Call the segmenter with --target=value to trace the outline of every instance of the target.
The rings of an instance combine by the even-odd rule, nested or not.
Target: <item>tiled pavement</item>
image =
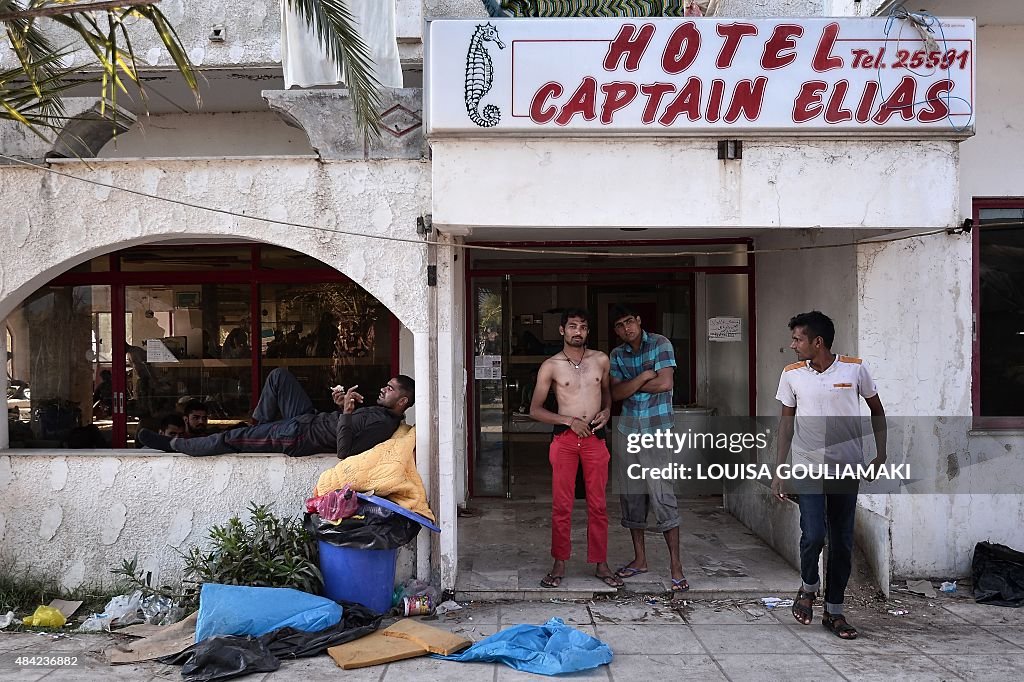
[[[459,599],[549,599],[556,594],[575,599],[614,591],[593,577],[594,565],[586,565],[586,514],[583,500],[577,501],[573,516],[572,536],[574,556],[568,564],[566,577],[559,589],[545,590],[538,583],[550,568],[550,500],[511,500],[473,500],[474,516],[458,519],[460,557],[456,592]],[[799,583],[799,574],[776,553],[723,508],[720,498],[680,499],[680,538],[682,562],[695,599],[761,595],[794,589]],[[670,587],[667,553],[662,534],[650,531],[645,535],[650,572],[626,581],[630,591],[663,594]],[[631,560],[633,555],[629,533],[617,524],[617,509],[610,514],[608,562],[615,568]]]
[[[816,623],[800,627],[786,609],[767,611],[756,601],[689,602],[675,607],[666,600],[634,595],[624,598],[583,603],[531,602],[477,603],[430,623],[476,640],[517,623],[542,623],[554,615],[607,643],[615,654],[612,664],[569,677],[603,680],[675,679],[687,677],[704,680],[901,680],[1021,680],[1024,669],[1024,610],[976,605],[966,598],[901,598],[908,616],[889,616],[884,605],[848,607],[850,620],[861,630],[858,641],[840,641]],[[0,680],[180,680],[180,669],[155,663],[114,667],[102,665],[99,652],[111,644],[107,635],[77,635],[56,641],[31,633],[0,633]],[[457,663],[421,658],[353,671],[340,671],[327,656],[283,663],[278,672],[244,678],[249,680],[340,679],[355,681],[508,680],[533,677],[501,665]],[[39,653],[82,652],[93,667],[70,669],[14,669],[8,659],[13,651]]]

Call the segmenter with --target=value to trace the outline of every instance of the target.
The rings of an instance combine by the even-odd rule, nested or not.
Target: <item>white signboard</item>
[[[480,380],[492,380],[501,379],[502,359],[500,355],[480,355],[475,357],[475,379]]]
[[[548,134],[611,133],[684,134],[769,131],[787,134],[925,132],[959,137],[973,133],[975,106],[975,20],[968,18],[940,18],[924,35],[907,21],[882,18],[668,19],[554,19],[442,20],[430,22],[428,53],[428,132],[435,135],[453,133],[498,134],[508,131]]]
[[[742,341],[742,319],[737,317],[715,317],[708,319],[708,340],[714,342],[737,342]]]
[[[161,339],[146,339],[146,363],[177,363],[179,361]]]

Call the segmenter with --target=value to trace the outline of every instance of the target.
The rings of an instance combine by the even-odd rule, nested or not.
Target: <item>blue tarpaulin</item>
[[[338,624],[342,616],[342,607],[329,599],[289,588],[254,587],[206,583],[201,588],[195,640],[199,642],[216,635],[243,635],[260,636],[283,627],[291,627],[304,632],[318,632]]]
[[[553,675],[582,671],[609,664],[614,656],[607,644],[578,630],[565,625],[561,618],[553,618],[542,626],[525,624],[512,627],[479,641],[461,653],[448,656],[433,656],[440,659],[463,662],[499,662],[521,671],[540,674]]]

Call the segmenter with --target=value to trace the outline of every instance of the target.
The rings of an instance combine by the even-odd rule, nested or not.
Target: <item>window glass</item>
[[[980,209],[978,231],[980,260],[978,264],[980,309],[978,317],[980,348],[980,416],[1000,417],[1024,415],[1024,205],[1017,208]]]
[[[126,316],[126,404],[129,445],[133,444],[138,427],[158,429],[165,416],[183,413],[190,400],[202,402],[208,417],[207,430],[227,429],[249,420],[251,407],[250,293],[250,285],[203,285],[131,286],[125,289]],[[190,435],[204,435],[201,428]]]
[[[95,448],[110,447],[112,426],[111,339],[109,332],[110,304],[110,288],[106,286],[46,286],[31,295],[6,320],[8,339],[8,418],[11,447],[70,448]]]
[[[261,342],[263,377],[276,367],[288,367],[303,385],[318,410],[334,410],[330,387],[339,384],[349,387],[358,384],[367,404],[375,404],[379,390],[391,377],[390,371],[392,342],[390,320],[387,309],[357,284],[345,282],[294,285],[288,284],[262,285],[261,292],[262,337]]]

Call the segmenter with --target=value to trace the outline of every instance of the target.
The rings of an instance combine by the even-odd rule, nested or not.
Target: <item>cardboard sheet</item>
[[[123,664],[155,659],[179,653],[194,644],[198,611],[177,623],[164,627],[157,634],[106,650],[111,664]]]
[[[471,641],[445,630],[427,625],[415,619],[406,618],[397,622],[381,632],[384,636],[402,638],[409,640],[425,648],[431,653],[449,655],[458,652],[472,645]]]
[[[49,606],[55,608],[63,614],[66,620],[70,621],[71,617],[83,603],[83,601],[69,601],[58,599],[53,599],[49,604]]]
[[[327,649],[328,654],[340,668],[347,670],[376,665],[422,656],[428,653],[426,648],[410,640],[399,637],[385,636],[383,632],[378,630],[364,637]]]

